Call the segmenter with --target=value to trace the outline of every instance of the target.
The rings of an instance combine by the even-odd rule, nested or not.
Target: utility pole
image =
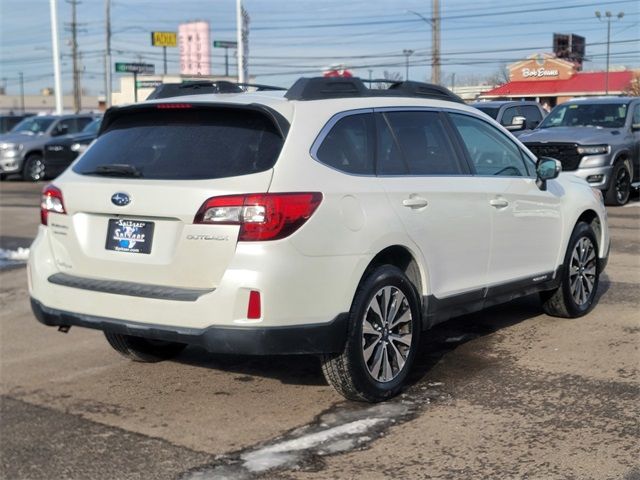
[[[409,58],[414,52],[414,50],[406,49],[402,50],[406,58],[405,67],[406,67],[406,71],[405,80],[409,81]]]
[[[19,72],[20,91],[21,105],[21,113],[24,114],[25,112],[25,108],[24,87],[24,79],[23,72]]]
[[[237,32],[237,41],[238,83],[245,83],[249,81],[248,68],[248,58],[249,15],[242,5],[242,0],[236,0]]]
[[[612,14],[610,11],[606,11],[605,14],[607,25],[607,40],[606,63],[605,86],[605,95],[609,95],[609,81],[610,59],[610,35]],[[599,10],[594,13],[598,19],[602,22],[602,16]],[[624,12],[619,12],[616,16],[618,20],[622,19],[624,15]]]
[[[432,0],[432,77],[431,82],[434,84],[440,84],[440,23],[439,0]]]
[[[78,57],[77,30],[78,32],[77,13],[77,5],[80,0],[65,0],[72,5],[72,20],[69,26],[69,30],[72,36],[72,41],[71,45],[72,51],[73,79],[73,98],[74,110],[77,114],[81,109],[81,104],[80,77]]]
[[[52,40],[52,50],[54,73],[54,85],[55,103],[56,107],[55,111],[58,115],[62,114],[63,110],[62,88],[61,79],[59,45],[58,28],[57,5],[57,0],[50,0],[50,16]]]
[[[105,103],[106,108],[110,108],[112,101],[112,82],[111,78],[112,74],[111,69],[111,25],[110,14],[111,0],[105,0],[105,12],[106,26],[105,37],[106,41],[105,60]]]

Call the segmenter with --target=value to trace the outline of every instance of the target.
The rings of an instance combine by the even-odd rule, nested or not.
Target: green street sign
[[[236,49],[237,47],[237,43],[238,42],[234,41],[214,40],[213,45],[214,48],[229,48]]]
[[[155,67],[153,64],[135,63],[126,63],[117,62],[115,65],[115,72],[120,73],[150,74],[155,74]]]

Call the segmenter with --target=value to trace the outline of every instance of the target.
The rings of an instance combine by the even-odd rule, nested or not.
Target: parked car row
[[[82,132],[90,124],[96,120],[96,116],[89,114],[79,114],[75,115],[44,115],[30,116],[23,119],[18,123],[7,133],[0,135],[0,179],[4,179],[9,174],[20,174],[25,181],[37,181],[52,177],[66,168],[77,155],[78,150],[74,155],[67,155],[68,161],[65,165],[59,157],[54,160],[51,175],[47,170],[47,162],[45,158],[46,144],[55,139],[58,144],[63,137],[65,144],[70,136]],[[97,133],[97,128],[92,127],[93,139]]]

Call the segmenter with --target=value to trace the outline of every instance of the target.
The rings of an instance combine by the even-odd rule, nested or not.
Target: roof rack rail
[[[462,103],[466,102],[446,88],[438,85],[412,81],[376,80],[363,80],[357,77],[315,77],[303,78],[297,80],[284,96],[290,100],[299,100],[303,101],[335,98],[368,97],[380,96],[389,97],[406,97],[427,98]],[[386,83],[391,85],[386,89],[372,89],[365,86],[364,82],[380,84]]]
[[[236,83],[222,80],[218,81],[199,80],[187,81],[180,83],[165,83],[157,86],[147,98],[147,100],[160,99],[192,95],[209,94],[232,93],[245,93],[247,88],[254,88],[258,91],[277,90],[287,90],[281,87],[258,84],[242,83]]]

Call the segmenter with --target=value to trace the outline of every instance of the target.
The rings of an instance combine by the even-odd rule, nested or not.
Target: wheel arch
[[[594,231],[598,240],[598,246],[599,256],[601,257],[607,253],[603,251],[605,242],[606,241],[605,232],[603,226],[603,222],[598,214],[594,209],[588,209],[583,211],[574,223],[572,230],[573,231],[580,222],[588,223]]]
[[[397,267],[402,270],[414,286],[420,303],[420,307],[422,314],[422,324],[424,329],[426,319],[425,310],[426,304],[425,299],[429,290],[428,275],[423,263],[419,261],[419,256],[407,246],[396,244],[386,247],[377,253],[371,260],[365,269],[360,279],[359,284],[376,268],[383,265],[392,265]]]

